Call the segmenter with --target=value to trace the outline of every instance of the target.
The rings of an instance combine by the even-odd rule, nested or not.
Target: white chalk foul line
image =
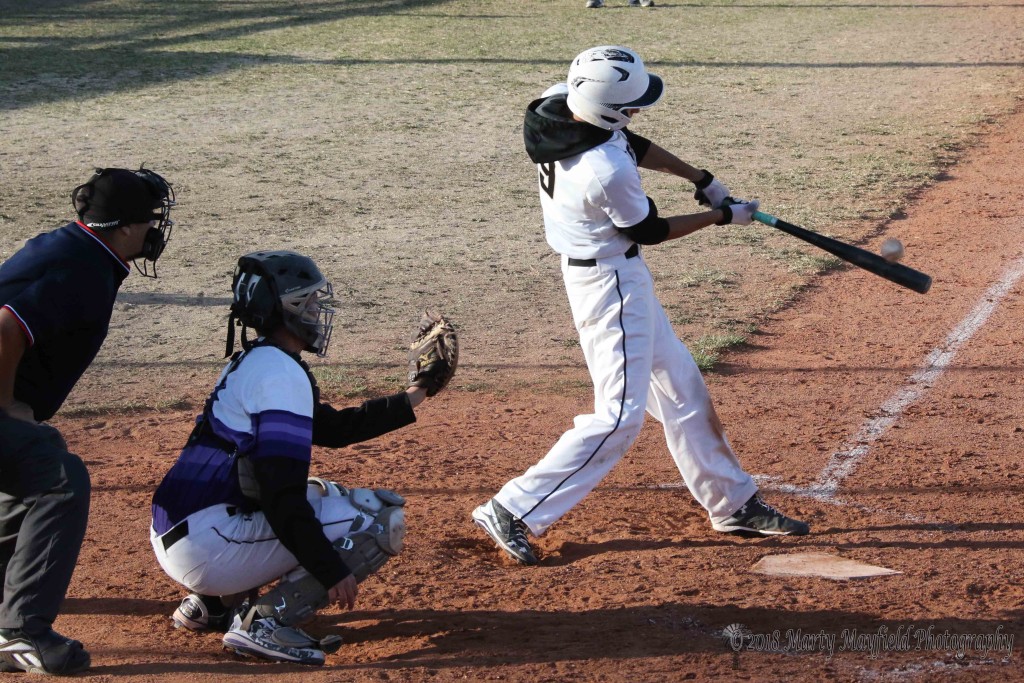
[[[852,439],[845,443],[843,449],[834,453],[814,483],[805,487],[777,483],[772,488],[781,492],[810,497],[840,505],[859,507],[855,504],[835,499],[835,494],[843,480],[848,477],[870,450],[871,445],[899,420],[906,409],[919,400],[941,376],[950,365],[961,347],[981,328],[1024,273],[1024,255],[1021,255],[995,284],[985,292],[972,310],[941,343],[929,353],[918,370],[888,399],[881,405],[875,416],[864,423]],[[652,488],[675,488],[685,486],[682,482],[657,485]],[[776,478],[765,475],[755,475],[755,480],[768,481]]]
[[[924,394],[941,376],[950,365],[958,352],[964,345],[985,323],[998,305],[1024,273],[1024,256],[1018,258],[999,280],[984,293],[974,308],[945,339],[943,343],[930,352],[919,370],[909,377],[903,386],[881,405],[876,415],[864,423],[854,437],[844,445],[843,449],[833,454],[816,481],[806,489],[806,494],[816,498],[832,498],[842,482],[868,453],[872,444],[897,422],[908,407],[920,399]]]

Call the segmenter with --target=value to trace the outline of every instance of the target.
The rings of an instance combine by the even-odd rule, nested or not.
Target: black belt
[[[160,537],[160,540],[166,552],[177,542],[188,535],[189,531],[187,518],[176,525]],[[239,510],[233,506],[228,506],[227,510],[228,516],[234,516]]]
[[[568,265],[578,267],[593,267],[597,265],[597,259],[577,259],[569,257],[568,260]],[[623,255],[627,258],[633,258],[639,255],[639,249],[638,245],[634,243]]]

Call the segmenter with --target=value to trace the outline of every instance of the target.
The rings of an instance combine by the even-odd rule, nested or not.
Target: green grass
[[[742,345],[746,343],[747,336],[737,333],[730,333],[726,334],[713,334],[702,336],[688,346],[699,368],[704,372],[714,368],[719,361],[723,352]]]
[[[479,368],[524,365],[539,352],[569,364],[569,315],[556,263],[544,241],[533,168],[522,150],[521,125],[524,104],[564,75],[570,58],[588,46],[611,42],[634,46],[667,84],[664,101],[638,117],[632,128],[700,167],[709,168],[740,197],[761,199],[763,211],[852,243],[873,237],[988,130],[1021,105],[1024,14],[1017,5],[786,2],[760,3],[702,0],[637,12],[620,5],[585,13],[579,0],[500,2],[496,0],[187,0],[170,4],[145,0],[0,0],[0,158],[7,198],[0,212],[0,257],[8,256],[26,238],[68,219],[67,195],[91,166],[149,164],[171,178],[179,191],[178,230],[164,260],[166,277],[153,284],[129,277],[124,292],[224,296],[236,256],[254,248],[290,248],[314,254],[342,294],[345,333],[335,339],[323,384],[353,397],[392,387],[397,351],[417,310],[429,304],[452,314],[468,343],[463,385],[494,388],[495,378]],[[673,324],[685,339],[755,323],[838,263],[762,225],[707,230],[644,251]],[[137,368],[158,347],[162,360],[220,361],[225,310],[172,303],[116,316],[101,359],[118,368]],[[644,171],[645,189],[665,216],[697,210],[689,183]],[[125,380],[103,402],[155,404],[153,386]],[[709,360],[730,344],[713,340],[699,350]],[[148,321],[165,316],[175,323],[154,329]]]
[[[713,286],[727,286],[735,281],[735,273],[720,271],[713,268],[702,267],[681,274],[679,280],[683,287]]]

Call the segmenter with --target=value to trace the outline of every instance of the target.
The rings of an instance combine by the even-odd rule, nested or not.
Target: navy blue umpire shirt
[[[0,304],[15,316],[26,336],[27,347],[16,373],[14,398],[32,407],[36,421],[45,421],[54,415],[97,354],[107,334],[117,291],[131,270],[129,264],[122,259],[93,231],[76,221],[56,230],[36,236],[0,266]]]

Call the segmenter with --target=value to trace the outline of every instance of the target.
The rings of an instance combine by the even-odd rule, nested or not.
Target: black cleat
[[[538,561],[532,550],[527,537],[528,529],[524,523],[503,507],[496,500],[492,499],[474,510],[472,514],[473,520],[484,529],[489,536],[503,549],[518,562],[525,565],[536,565]]]
[[[716,531],[729,533],[736,532],[748,532],[763,535],[807,535],[811,529],[807,523],[787,517],[777,510],[763,501],[756,493],[738,510],[731,516],[721,523],[713,522],[712,526]]]

